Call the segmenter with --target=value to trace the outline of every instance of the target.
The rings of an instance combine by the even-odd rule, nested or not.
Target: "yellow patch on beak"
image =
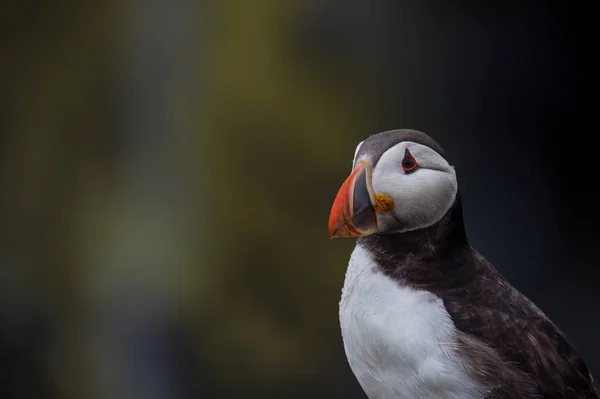
[[[376,195],[376,203],[374,209],[375,207],[376,212],[387,212],[394,208],[394,202],[391,197],[385,194],[381,193],[380,193]]]

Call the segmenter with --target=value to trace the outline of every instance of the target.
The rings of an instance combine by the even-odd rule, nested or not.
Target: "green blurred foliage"
[[[99,378],[110,382],[109,345],[89,329],[90,319],[102,320],[94,286],[117,286],[139,270],[106,270],[113,256],[134,256],[140,245],[163,266],[159,274],[150,270],[139,278],[153,281],[154,289],[176,298],[171,310],[174,319],[182,320],[196,338],[192,351],[208,364],[217,385],[265,395],[308,384],[328,383],[337,374],[346,382],[351,378],[344,360],[337,318],[337,308],[345,267],[353,242],[330,242],[326,233],[328,213],[337,188],[349,170],[354,147],[369,131],[377,105],[370,88],[368,64],[349,66],[336,56],[311,52],[300,31],[301,17],[313,6],[310,2],[270,0],[255,2],[224,0],[205,8],[200,2],[194,12],[208,22],[186,68],[200,71],[176,97],[185,128],[177,132],[164,132],[178,137],[166,162],[180,162],[190,205],[165,209],[165,226],[154,232],[132,220],[122,177],[130,151],[119,118],[126,47],[125,6],[115,2],[13,3],[2,12],[0,83],[2,94],[0,158],[2,256],[21,284],[9,298],[16,308],[30,302],[50,316],[54,330],[44,364],[60,397],[84,398]],[[117,294],[108,301],[128,301]]]

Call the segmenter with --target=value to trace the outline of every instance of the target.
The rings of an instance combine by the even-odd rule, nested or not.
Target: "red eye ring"
[[[419,166],[416,160],[409,151],[410,150],[406,149],[404,157],[401,163],[401,165],[405,173],[409,173],[412,172],[418,168]]]

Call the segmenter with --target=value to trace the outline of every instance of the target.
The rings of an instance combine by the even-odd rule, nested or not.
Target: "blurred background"
[[[338,301],[353,240],[330,241],[327,236],[328,213],[337,189],[349,173],[355,146],[369,134],[394,128],[414,128],[428,132],[443,145],[458,170],[470,243],[485,255],[514,285],[533,299],[566,333],[600,379],[598,232],[596,152],[590,95],[593,76],[590,2],[457,2],[405,0],[306,0],[216,1],[160,0],[32,2],[5,2],[0,8],[0,385],[1,399],[324,398],[365,398],[346,363],[338,325]]]

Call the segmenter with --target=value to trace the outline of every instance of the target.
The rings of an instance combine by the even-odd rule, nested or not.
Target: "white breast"
[[[340,305],[340,322],[346,354],[351,368],[370,399],[482,399],[487,391],[464,372],[464,361],[453,350],[456,340],[454,327],[440,299],[431,293],[402,286],[378,270],[372,258],[366,250],[357,245],[352,255],[347,272]]]

